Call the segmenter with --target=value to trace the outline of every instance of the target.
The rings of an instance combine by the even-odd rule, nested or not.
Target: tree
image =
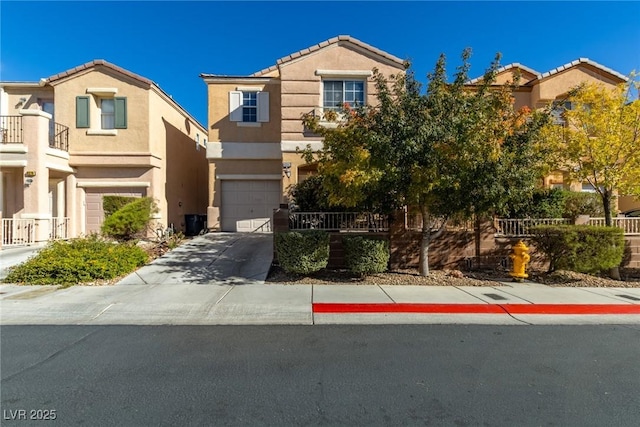
[[[583,84],[570,91],[567,99],[570,103],[570,109],[562,107],[563,126],[548,124],[543,133],[549,145],[553,147],[557,157],[556,163],[558,168],[569,173],[570,179],[590,183],[601,198],[607,227],[612,225],[611,200],[615,193],[640,196],[640,99],[630,100],[633,89],[638,90],[639,82],[631,80],[627,83],[620,85],[613,89],[594,83]]]
[[[514,111],[511,94],[512,86],[493,87],[499,57],[491,65],[480,84],[473,91],[467,87],[470,51],[465,49],[462,56],[463,63],[458,69],[452,83],[447,82],[444,55],[440,57],[429,80],[425,95],[421,93],[421,86],[411,71],[388,78],[373,70],[378,102],[375,106],[345,107],[339,125],[334,128],[325,127],[318,116],[307,115],[302,118],[306,127],[324,137],[324,148],[316,154],[309,149],[303,154],[308,162],[317,161],[323,184],[329,194],[329,203],[352,207],[368,205],[379,210],[388,210],[408,205],[418,208],[423,218],[420,260],[421,275],[429,275],[428,254],[430,242],[442,234],[448,219],[455,215],[467,217],[484,214],[498,207],[504,208],[519,190],[533,191],[534,184],[529,173],[517,173],[523,165],[533,166],[538,157],[531,142],[543,122],[542,116],[528,110]]]

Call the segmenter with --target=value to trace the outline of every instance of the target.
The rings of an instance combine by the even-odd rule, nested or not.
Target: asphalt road
[[[385,326],[3,326],[0,330],[2,426],[83,426],[336,425],[551,426],[637,426],[640,414],[640,326],[474,326],[447,325]]]

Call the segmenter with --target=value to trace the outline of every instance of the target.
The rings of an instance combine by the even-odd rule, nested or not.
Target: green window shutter
[[[127,97],[114,97],[115,111],[115,129],[127,129]]]
[[[89,105],[90,101],[90,97],[86,96],[76,96],[76,128],[89,128],[90,126]]]

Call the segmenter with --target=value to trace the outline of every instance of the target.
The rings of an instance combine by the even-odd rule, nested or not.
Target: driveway
[[[212,285],[262,284],[266,278],[273,258],[273,238],[271,234],[244,233],[210,233],[193,239],[152,262],[118,282],[118,285],[170,284],[181,285],[187,284]]]

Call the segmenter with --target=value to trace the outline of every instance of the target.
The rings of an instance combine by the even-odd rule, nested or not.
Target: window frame
[[[322,80],[322,111],[331,111],[340,112],[345,104],[350,104],[350,106],[356,107],[366,105],[366,96],[367,80],[364,79],[329,77]],[[326,87],[327,83],[340,83],[341,89],[341,99],[338,106],[328,106],[327,92],[328,94]],[[358,84],[362,86],[361,90],[351,89],[347,88],[349,83],[354,84]],[[361,94],[362,100],[352,99],[350,98],[357,98],[357,94]],[[335,88],[332,88],[331,93],[336,93]],[[352,93],[352,96],[347,99],[347,94]]]

